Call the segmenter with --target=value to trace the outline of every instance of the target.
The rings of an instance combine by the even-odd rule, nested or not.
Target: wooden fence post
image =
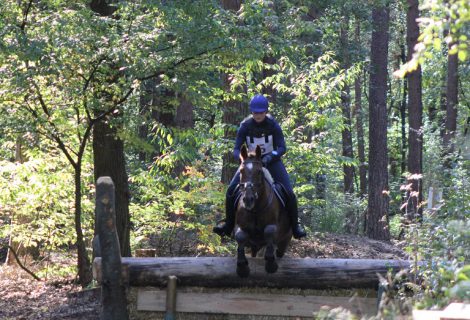
[[[96,203],[97,227],[99,239],[100,250],[102,254],[102,269],[101,298],[102,306],[100,316],[100,320],[128,320],[127,302],[125,290],[121,277],[121,257],[118,237],[116,230],[115,203],[115,190],[113,182],[110,177],[101,177],[97,180],[96,191]]]
[[[176,290],[177,284],[177,277],[172,275],[168,277],[168,281],[166,293],[166,311],[165,315],[164,320],[175,320],[176,318],[176,298],[177,294]]]

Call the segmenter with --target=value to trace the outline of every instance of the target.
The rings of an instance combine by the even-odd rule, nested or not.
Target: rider
[[[238,130],[233,155],[237,160],[239,158],[241,146],[245,143],[250,151],[254,151],[257,145],[260,145],[262,152],[262,160],[263,164],[269,171],[275,181],[282,184],[286,191],[288,196],[286,207],[291,219],[293,236],[297,239],[307,236],[305,230],[299,225],[298,218],[298,213],[297,200],[284,165],[281,160],[281,156],[286,152],[286,147],[282,129],[276,121],[268,112],[268,99],[262,95],[255,95],[250,102],[250,111],[253,114],[242,121]],[[226,216],[225,223],[218,225],[213,228],[214,232],[221,236],[230,236],[235,224],[235,207],[236,189],[240,180],[240,174],[238,170],[232,180],[226,192]]]

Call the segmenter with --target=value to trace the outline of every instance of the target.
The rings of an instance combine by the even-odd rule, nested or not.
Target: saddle
[[[263,171],[265,179],[273,190],[276,196],[281,203],[282,207],[286,209],[286,204],[288,200],[288,194],[285,188],[281,183],[277,182],[274,181],[271,174],[267,169],[263,167]],[[234,196],[235,200],[234,203],[234,207],[236,208],[241,197],[241,192],[239,187],[238,185],[234,191]]]

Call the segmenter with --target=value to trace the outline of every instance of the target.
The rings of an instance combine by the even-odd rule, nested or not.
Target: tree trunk
[[[315,195],[316,199],[321,200],[326,200],[327,178],[326,174],[322,172],[320,172],[315,174]],[[317,128],[314,129],[314,134],[317,138],[315,138],[320,140],[322,139],[321,134],[323,129]],[[321,201],[319,202],[320,210],[324,208],[325,201]],[[322,111],[323,110],[318,111],[321,113]]]
[[[75,229],[77,237],[77,261],[79,278],[79,282],[82,287],[87,286],[92,280],[91,263],[86,251],[86,248],[83,235],[81,223],[81,198],[82,194],[81,189],[81,159],[79,158],[75,167],[74,166],[75,201],[75,211],[74,215],[75,219]]]
[[[123,141],[117,137],[116,128],[110,126],[106,120],[101,120],[95,124],[93,134],[94,177],[95,181],[104,176],[110,176],[115,185],[116,217],[116,227],[119,239],[121,255],[125,256],[131,256],[130,239],[129,190],[128,176],[126,171],[124,149]]]
[[[359,160],[359,189],[361,198],[365,197],[367,193],[367,167],[365,155],[364,133],[363,124],[362,94],[362,86],[361,75],[358,75],[355,80],[354,88],[355,94],[355,107],[356,123],[358,156]],[[356,25],[356,43],[360,43],[360,24],[359,19]]]
[[[341,95],[342,106],[343,124],[344,127],[342,131],[342,155],[350,159],[354,158],[353,152],[351,128],[351,113],[350,106],[351,102],[349,85],[346,84]],[[340,32],[340,40],[342,49],[343,65],[343,69],[346,70],[350,68],[349,46],[348,33],[348,27],[349,19],[344,20]],[[354,173],[354,167],[351,165],[343,165],[344,181],[344,189],[345,194],[352,194],[354,191],[353,177]]]
[[[244,117],[246,108],[244,104],[238,101],[227,101],[223,107],[223,117],[222,121],[225,126],[224,135],[224,139],[232,145],[236,136],[236,128]],[[224,153],[223,158],[222,174],[221,179],[222,183],[227,184],[230,182],[238,167],[238,160],[234,159],[233,160],[232,147],[226,152]],[[222,7],[226,10],[231,10],[236,11],[240,10],[242,0],[221,0]],[[231,88],[231,75],[225,74],[223,76],[222,74],[224,87],[227,92],[230,92]]]
[[[387,106],[386,104],[387,84],[388,47],[389,11],[388,7],[374,7],[372,13],[372,25],[373,29],[371,43],[370,83],[369,84],[369,157],[369,186],[368,209],[366,223],[366,232],[368,237],[375,239],[389,240],[390,236],[388,220],[388,213],[389,199],[388,192],[387,151]]]
[[[341,97],[342,116],[343,120],[342,139],[342,156],[352,160],[354,156],[353,151],[351,128],[351,107],[350,88],[348,84],[345,84]],[[349,51],[349,41],[348,36],[349,20],[346,16],[341,23],[340,32],[340,43],[342,51],[342,68],[347,71],[351,66]],[[350,164],[343,164],[343,189],[346,203],[350,203],[350,199],[354,192],[354,167]],[[348,233],[357,233],[357,221],[355,213],[352,207],[347,207],[345,215],[346,220],[345,227],[345,231]]]
[[[447,92],[446,88],[447,88],[446,80],[447,74],[446,75],[448,66],[444,64],[443,68],[442,75],[440,91],[440,100],[439,102],[440,112],[437,112],[436,123],[437,121],[436,127],[439,131],[440,136],[443,142],[444,139],[445,131],[445,117],[447,106],[447,98],[446,96]]]
[[[407,76],[403,80],[403,84],[402,99],[400,105],[401,132],[401,174],[403,174],[406,170],[407,154],[406,149],[407,151],[407,146],[406,123],[406,112],[407,104],[408,90],[409,86]],[[407,59],[406,54],[405,46],[402,47],[401,57],[402,63],[405,63]],[[408,49],[408,54],[410,54],[410,50]],[[414,50],[413,47],[411,50]]]
[[[194,129],[194,117],[193,106],[191,102],[187,100],[183,93],[178,96],[179,103],[176,109],[175,118],[174,117],[175,126],[177,130],[189,130]],[[183,161],[179,161],[175,165],[173,173],[176,177],[180,175],[184,172],[186,163]]]
[[[407,212],[411,221],[422,216],[422,207],[419,207],[423,200],[421,178],[415,175],[422,175],[422,156],[423,142],[422,119],[423,108],[422,99],[422,76],[420,66],[415,70],[407,75],[409,97],[408,102],[409,129],[408,140],[409,147],[408,152],[408,170],[414,177],[408,182],[412,185],[407,197],[408,201]],[[407,23],[407,36],[408,60],[411,60],[419,34],[419,27],[416,20],[419,16],[419,0],[408,0]]]
[[[139,138],[143,141],[148,142],[149,137],[149,123],[151,111],[151,107],[153,104],[154,93],[156,85],[156,79],[148,79],[141,83],[140,91],[139,108],[139,112],[142,122],[138,128],[138,134]],[[150,156],[147,151],[141,150],[139,153],[139,160],[145,163],[151,161]]]
[[[224,139],[232,146],[235,140],[236,134],[236,129],[239,124],[243,118],[245,113],[245,105],[238,101],[229,101],[224,104],[223,118],[223,122],[225,126],[224,133]],[[233,158],[232,148],[223,154],[223,162],[222,175],[221,179],[222,183],[227,184],[231,181],[239,165],[238,160]],[[228,77],[227,75],[224,77]]]
[[[94,178],[96,182],[100,176],[110,176],[116,185],[115,191],[116,203],[117,212],[116,210],[117,229],[122,255],[127,256],[131,256],[130,247],[130,227],[129,204],[129,190],[127,173],[125,167],[125,160],[123,142],[116,135],[116,128],[111,128],[107,120],[109,119],[103,119],[95,124],[93,131]],[[92,10],[103,16],[111,16],[117,8],[109,4],[115,2],[111,0],[92,0],[89,5]]]
[[[175,124],[177,128],[182,129],[193,129],[194,127],[194,117],[193,106],[191,102],[183,95],[185,94],[180,94],[178,98],[179,100],[179,104],[176,110],[175,120]]]
[[[236,11],[240,10],[241,6],[242,0],[221,0],[222,7],[226,10],[231,10]]]
[[[450,55],[449,53],[448,58],[447,79],[446,102],[446,108],[445,131],[443,141],[445,150],[448,155],[452,153],[455,149],[454,140],[456,132],[457,126],[457,115],[458,93],[458,59],[457,54]],[[449,51],[454,44],[455,46],[455,41],[449,44]],[[451,167],[451,162],[447,160],[447,167]]]

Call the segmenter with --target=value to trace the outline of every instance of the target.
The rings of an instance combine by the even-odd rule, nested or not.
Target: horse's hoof
[[[239,277],[244,278],[248,277],[250,273],[250,270],[247,264],[238,264],[237,267],[236,271]]]
[[[266,261],[265,268],[266,272],[271,273],[275,273],[278,269],[278,265],[274,259],[269,259],[267,260]]]
[[[279,251],[277,248],[276,250],[276,255],[278,258],[282,258],[284,256],[285,252]]]

